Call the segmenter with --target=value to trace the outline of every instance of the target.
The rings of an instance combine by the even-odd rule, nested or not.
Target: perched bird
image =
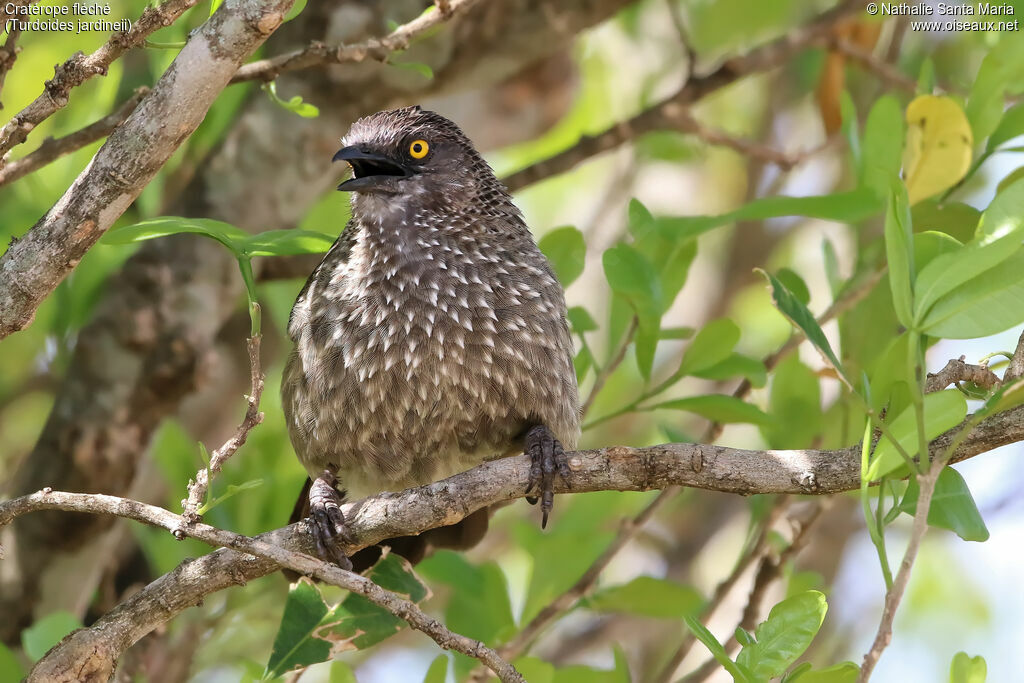
[[[353,176],[337,188],[352,193],[350,221],[300,292],[287,328],[295,346],[284,371],[281,395],[291,441],[308,474],[308,504],[320,553],[350,567],[334,541],[346,535],[340,501],[434,482],[490,459],[526,451],[532,459],[528,490],[541,496],[544,525],[552,505],[555,473],[569,483],[563,448],[574,449],[579,435],[578,396],[563,291],[510,196],[463,132],[447,118],[416,106],[371,114],[354,123],[333,159],[349,162]],[[486,531],[486,510],[464,519],[461,528],[445,528],[390,543],[400,553],[418,561],[427,545],[469,545]]]

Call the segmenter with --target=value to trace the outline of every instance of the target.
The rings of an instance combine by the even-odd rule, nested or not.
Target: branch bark
[[[240,65],[280,25],[293,0],[242,0],[224,3],[208,21],[196,31],[151,92],[121,127],[117,128],[80,176],[48,213],[0,258],[0,280],[6,283],[0,294],[0,339],[29,325],[37,308],[139,194],[181,144],[198,127],[216,97]],[[60,83],[76,84],[101,69],[127,48],[114,39],[90,58],[68,60],[74,63]],[[42,111],[52,114],[61,96],[52,82]],[[141,20],[121,41],[142,40],[145,23]],[[18,114],[12,121],[21,126],[38,122],[39,116]],[[0,154],[12,133],[0,133]],[[166,3],[182,10],[195,0]]]
[[[125,52],[140,45],[151,33],[174,22],[182,13],[196,4],[199,0],[168,0],[159,6],[147,8],[128,31],[115,34],[104,45],[88,56],[78,53],[56,67],[53,79],[46,81],[44,92],[12,118],[0,131],[0,169],[4,165],[6,154],[15,146],[22,143],[36,126],[67,104],[70,90],[97,75],[105,75],[109,66]]]
[[[271,81],[283,73],[304,69],[351,62],[360,62],[367,60],[385,62],[391,54],[406,49],[412,41],[451,18],[468,10],[480,0],[453,0],[445,9],[424,13],[381,38],[374,38],[354,44],[330,46],[316,40],[302,49],[243,65],[230,83],[238,83],[252,80]]]
[[[255,539],[199,523],[193,523],[162,508],[114,496],[60,492],[45,489],[37,493],[0,505],[0,528],[16,516],[32,510],[50,509],[116,515],[167,529],[175,533],[185,529],[187,535],[217,547],[227,548],[321,580],[363,596],[430,636],[442,648],[454,650],[479,660],[493,671],[504,683],[524,683],[522,676],[493,650],[480,642],[452,632],[437,620],[424,613],[416,604],[382,588],[367,578],[309,556],[310,549],[291,550],[259,537]],[[69,680],[107,681],[113,673],[117,659],[126,648],[147,633],[148,619],[133,619],[130,624],[118,623],[116,642],[95,643],[90,632],[108,629],[112,624],[104,624],[108,614],[90,628],[78,631],[60,643],[33,668],[27,680],[42,682]],[[136,613],[134,617],[147,617],[146,613]],[[151,591],[155,583],[144,590]]]
[[[572,488],[557,480],[555,486],[558,493],[606,490],[646,490],[676,485],[747,495],[758,493],[829,494],[858,488],[860,480],[860,446],[839,450],[755,451],[684,442],[640,448],[618,446],[568,453]],[[222,549],[198,559],[186,561],[133,596],[91,626],[61,643],[39,666],[83,666],[89,662],[113,662],[132,643],[213,592],[272,573],[280,564],[270,555],[253,557],[255,548],[242,546],[240,551]],[[530,459],[524,455],[494,460],[443,481],[397,493],[386,493],[342,506],[353,543],[343,545],[348,554],[386,539],[418,533],[439,526],[454,524],[479,508],[523,497],[529,475]],[[35,510],[69,510],[116,514],[154,524],[152,509],[168,520],[164,528],[176,528],[180,518],[172,513],[124,499],[84,494],[70,497],[43,491],[0,504],[0,529],[19,515]],[[1009,443],[1024,440],[1024,406],[982,420],[965,438],[958,433],[972,423],[971,419],[939,437],[930,444],[932,454],[945,454],[950,445],[960,441],[949,461],[956,462]],[[255,541],[310,555],[314,548],[304,522],[260,535]],[[188,533],[202,539],[196,529],[208,529],[203,525],[191,525]]]
[[[114,112],[77,131],[58,139],[48,138],[33,152],[0,168],[0,186],[12,183],[44,166],[109,135],[115,128],[126,120],[149,91],[148,87],[141,87]]]

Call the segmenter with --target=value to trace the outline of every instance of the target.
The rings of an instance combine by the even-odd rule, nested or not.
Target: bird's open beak
[[[347,161],[351,167],[353,173],[352,178],[342,183],[336,188],[340,191],[371,191],[394,179],[412,176],[412,170],[394,161],[385,155],[374,152],[358,145],[341,148],[334,156],[332,161]]]

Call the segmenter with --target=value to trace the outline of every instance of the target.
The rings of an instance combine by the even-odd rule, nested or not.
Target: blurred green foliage
[[[1024,91],[1024,44],[1019,35],[980,33],[934,36],[909,32],[893,66],[906,76],[951,92],[970,125],[974,145],[971,169],[946,193],[911,204],[899,179],[911,92],[885,92],[875,74],[847,65],[841,106],[843,147],[811,172],[753,174],[751,159],[675,131],[648,131],[632,144],[523,191],[518,197],[561,281],[567,288],[573,332],[580,345],[576,365],[584,397],[600,376],[604,384],[589,410],[584,447],[697,439],[709,420],[728,424],[720,443],[780,449],[850,446],[865,432],[866,408],[890,431],[864,467],[871,478],[908,471],[899,451],[914,455],[920,441],[962,421],[968,403],[956,389],[922,398],[912,368],[940,338],[969,339],[1000,332],[1024,322],[1024,294],[1021,290],[1024,179],[996,171],[1024,134],[1024,107],[1005,103]],[[0,345],[0,479],[8,480],[41,431],[81,330],[132,247],[113,245],[183,231],[213,234],[244,263],[271,255],[323,251],[347,220],[348,209],[334,192],[310,208],[297,231],[250,236],[231,226],[161,218],[187,178],[224,137],[255,87],[237,84],[223,91],[204,121],[99,246],[91,250],[40,309],[33,325]],[[636,514],[654,494],[607,492],[561,497],[546,533],[518,504],[496,513],[486,552],[437,553],[411,572],[388,565],[376,568],[455,630],[497,647],[575,582],[615,537],[620,519]],[[752,633],[735,634],[743,648],[732,656],[698,620],[711,592],[672,556],[676,521],[701,514],[698,502],[684,498],[621,567],[615,564],[570,617],[624,615],[674,623],[664,631],[678,641],[685,622],[739,681],[784,676],[803,683],[851,681],[856,665],[833,662],[860,654],[839,646],[837,656],[798,664],[822,625],[827,606],[822,575],[785,568],[788,595]],[[388,648],[423,646],[402,635],[376,646],[401,625],[356,600],[275,576],[216,596],[169,626],[172,636],[197,623],[204,633],[191,670],[204,680],[259,680],[329,656],[331,647],[316,631],[326,620],[349,619],[350,630],[333,638],[372,648],[307,675],[351,682],[361,663],[387,657]],[[534,138],[487,155],[502,175],[546,158],[647,108],[675,90],[689,66],[663,1],[642,0],[578,39],[572,55],[580,79],[571,107],[555,126]],[[768,140],[786,151],[809,150],[824,139],[813,92],[824,77],[825,49],[803,51],[775,74],[750,77],[697,103],[694,114],[729,135]],[[251,535],[284,525],[305,474],[292,455],[278,397],[282,357],[268,357],[263,422],[214,484],[211,497],[245,485],[258,471],[262,484],[225,500],[205,514],[209,524]],[[686,19],[686,33],[702,67],[751,48],[804,22],[810,8],[794,0],[670,1]],[[69,105],[39,127],[11,157],[23,155],[45,136],[63,136],[109,113],[137,87],[154,83],[176,52],[154,48],[134,52],[73,92]],[[94,143],[0,190],[0,245],[22,234],[60,197],[102,143]],[[41,92],[43,78],[73,50],[93,51],[107,36],[38,33],[22,36],[23,50],[3,89],[4,112],[17,112]],[[202,465],[196,437],[178,420],[166,420],[148,452],[164,483],[163,505],[177,511],[187,482]],[[530,682],[630,681],[630,669],[650,677],[653,667],[627,647],[615,647],[599,665],[556,665],[529,655],[515,662]],[[963,477],[946,468],[929,512],[928,523],[980,542],[990,534]],[[21,652],[0,648],[0,678],[14,678],[79,622],[73,615],[54,611],[24,632]],[[889,479],[880,494],[864,491],[869,526],[877,515],[875,545],[884,547],[884,528],[915,509],[919,488]],[[177,542],[165,531],[131,526],[154,575],[170,571],[185,557],[208,552],[198,541]],[[302,280],[249,285],[265,312],[264,334],[283,343],[287,317]],[[754,225],[773,239],[758,261],[769,281],[731,274],[731,250]],[[205,1],[150,38],[153,45],[179,45],[214,9]],[[432,683],[465,676],[476,662],[429,654],[420,672]],[[884,275],[832,324],[819,325],[815,317],[883,270]],[[950,681],[984,681],[986,661],[959,653],[950,666]],[[764,361],[797,329],[811,340],[804,348],[768,368]],[[315,116],[316,105],[268,90],[276,102],[302,116]],[[118,12],[137,17],[147,2],[123,0]],[[744,378],[755,389],[747,396],[727,395]],[[735,558],[715,558],[718,576],[726,576]],[[393,63],[432,78],[421,63]],[[748,506],[751,521],[758,518],[759,497]],[[909,609],[925,609],[912,589]]]

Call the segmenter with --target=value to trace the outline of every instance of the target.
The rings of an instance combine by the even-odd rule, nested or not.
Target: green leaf
[[[881,200],[889,196],[892,179],[898,178],[902,162],[904,131],[903,113],[899,102],[893,95],[884,95],[877,100],[869,113],[865,126],[863,142],[863,166],[859,184],[870,190]]]
[[[606,278],[613,292],[623,297],[634,310],[638,321],[638,333],[636,343],[637,362],[644,379],[650,378],[662,310],[662,293],[656,272],[651,264],[639,251],[626,244],[620,244],[605,251],[603,255],[603,264]]]
[[[315,634],[329,610],[316,586],[308,578],[302,577],[290,587],[281,621],[264,674],[265,679],[278,677],[291,670],[320,662],[330,659],[331,643]]]
[[[860,188],[852,191],[826,195],[801,197],[773,196],[756,199],[731,212],[715,216],[690,216],[659,219],[658,226],[663,233],[674,238],[694,237],[721,226],[739,221],[756,220],[786,216],[801,216],[845,223],[856,223],[878,213],[885,205],[872,189]]]
[[[34,662],[39,660],[54,646],[74,630],[82,627],[80,620],[68,611],[55,611],[43,617],[21,632],[21,640],[24,653]]]
[[[974,140],[979,141],[989,136],[997,127],[1003,115],[1005,90],[1010,83],[1021,78],[1024,73],[1024,42],[1017,40],[1003,40],[987,53],[971,86],[965,110],[972,129]]]
[[[656,404],[648,409],[681,410],[696,413],[708,419],[723,423],[743,423],[766,424],[770,422],[769,416],[755,406],[732,396],[716,394],[710,394],[676,399]]]
[[[828,282],[831,296],[835,299],[842,290],[843,280],[839,273],[839,260],[833,244],[831,240],[825,239],[822,244],[824,266],[826,278]]]
[[[286,15],[284,19],[283,23],[287,23],[295,18],[306,8],[307,0],[296,0]],[[214,0],[218,2],[220,0]]]
[[[731,675],[736,683],[753,683],[753,679],[746,674],[737,664],[730,659],[725,649],[709,630],[695,618],[687,615],[684,619],[685,624],[694,634],[697,639],[706,646],[715,659]]]
[[[795,683],[856,683],[860,671],[859,667],[855,663],[847,661],[823,669],[815,670],[809,670],[797,676],[787,679],[788,682]]]
[[[679,326],[675,327],[662,327],[659,333],[659,338],[669,340],[684,340],[692,338],[696,331],[694,328],[686,326]]]
[[[1024,322],[1024,280],[1020,277],[1024,269],[1024,250],[1018,248],[1013,255],[992,268],[979,274],[956,289],[946,294],[934,304],[920,324],[921,330],[930,336],[951,339],[963,339],[983,337],[1001,332]]]
[[[102,239],[103,244],[114,245],[123,245],[178,234],[186,233],[203,235],[216,240],[228,248],[236,257],[240,256],[243,242],[250,237],[248,233],[228,223],[211,219],[164,216],[109,230]]]
[[[565,289],[583,273],[585,261],[586,249],[583,235],[576,227],[566,226],[548,232],[539,242],[539,247],[548,259],[560,283]]]
[[[679,367],[675,375],[680,377],[708,369],[722,362],[729,357],[740,338],[740,329],[732,320],[723,318],[709,322],[698,332],[684,354]]]
[[[819,352],[830,366],[834,368],[840,377],[848,386],[852,387],[852,383],[847,378],[838,359],[834,353],[826,337],[810,311],[776,278],[762,269],[755,269],[768,280],[770,294],[775,305],[786,318],[804,333],[808,340]]]
[[[296,95],[287,100],[282,99],[277,93],[275,80],[264,84],[263,88],[274,102],[283,108],[305,118],[314,118],[319,116],[319,109],[314,105],[304,102],[301,96]]]
[[[243,491],[259,487],[263,484],[263,479],[253,479],[237,485],[233,484],[229,484],[225,492],[221,495],[200,506],[197,512],[200,515],[204,515],[212,509],[226,500]]]
[[[555,667],[551,664],[534,656],[525,656],[515,660],[513,664],[527,682],[532,683],[553,683],[555,675]]]
[[[599,612],[619,612],[651,617],[678,618],[684,615],[697,615],[704,603],[704,599],[696,589],[669,580],[646,576],[640,576],[625,584],[603,588],[581,602],[581,606]]]
[[[428,669],[423,683],[446,683],[448,670],[449,658],[447,655],[443,654],[435,658]]]
[[[634,246],[651,264],[657,274],[662,293],[662,312],[668,311],[688,277],[689,269],[696,255],[697,241],[666,232],[662,227],[663,222],[674,220],[670,219],[655,218],[637,199],[631,199],[628,210],[628,229],[634,240]]]
[[[737,658],[737,663],[751,672],[754,678],[760,680],[781,676],[810,645],[823,622],[828,606],[824,594],[818,591],[807,591],[781,601],[772,608],[767,619],[756,627],[754,635],[755,643],[742,649]]]
[[[350,593],[334,609],[328,609],[318,590],[308,579],[303,578],[292,585],[264,677],[273,678],[292,670],[328,660],[334,652],[347,649],[365,649],[387,638],[404,628],[405,622],[359,595]],[[394,554],[386,554],[366,575],[381,587],[417,603],[429,597],[429,591],[412,571],[407,561]]]
[[[361,596],[351,593],[324,619],[324,625],[329,628],[323,633],[340,649],[367,649],[405,628],[406,623],[383,608],[376,605]],[[383,588],[418,604],[430,596],[428,589],[413,571],[410,564],[403,558],[395,554],[388,554],[380,559],[366,576]]]
[[[987,676],[987,665],[983,657],[979,655],[971,658],[967,653],[960,651],[955,654],[951,662],[950,671],[950,683],[985,683]]]
[[[964,540],[983,542],[989,538],[989,532],[964,479],[955,469],[947,466],[942,471],[938,479],[928,513],[928,524],[935,527],[951,530]],[[909,481],[905,495],[899,505],[899,510],[913,516],[916,512],[920,490],[917,478],[913,476]]]
[[[965,418],[967,411],[966,398],[957,390],[945,390],[924,395],[924,412],[926,437],[929,442],[941,434],[961,423]],[[918,453],[918,441],[916,417],[913,406],[908,406],[894,419],[888,422],[888,430],[905,451],[914,458]],[[875,481],[906,464],[888,437],[882,437],[873,453],[867,474],[868,480]]]
[[[331,664],[329,670],[328,683],[359,683],[351,667],[346,662],[339,660],[334,660]]]
[[[293,229],[267,231],[255,234],[245,239],[242,246],[246,255],[251,256],[275,256],[325,253],[333,243],[333,239],[327,235],[317,232]]]
[[[915,319],[923,322],[934,304],[945,296],[953,292],[972,279],[1011,257],[1020,249],[1024,235],[1024,178],[997,194],[983,215],[978,227],[975,239],[959,251],[937,257],[922,269],[915,284]],[[930,324],[939,322],[933,319]]]
[[[810,300],[810,292],[805,282],[796,272],[789,268],[785,267],[776,272],[776,276],[779,280],[788,290],[792,292],[799,302],[806,306]]]
[[[586,309],[580,306],[573,306],[568,309],[567,316],[573,331],[578,334],[597,330],[598,326],[596,322]]]
[[[907,328],[913,328],[913,291],[912,286],[915,276],[915,266],[913,258],[913,244],[912,221],[905,186],[897,180],[893,184],[887,207],[884,232],[890,284],[895,312],[900,322]]]
[[[771,448],[809,448],[822,433],[822,418],[820,381],[816,373],[800,361],[798,354],[793,354],[783,360],[774,371],[768,408],[770,419],[760,430]]]
[[[986,153],[991,154],[1002,144],[1024,134],[1024,103],[1018,103],[1003,113],[998,125],[989,138],[986,147]]]
[[[434,70],[428,65],[421,62],[398,62],[390,61],[390,65],[398,68],[415,72],[421,75],[427,80],[433,80],[434,76]]]
[[[917,94],[932,94],[935,88],[936,81],[934,61],[929,57],[926,57],[922,63],[919,72],[916,90]]]
[[[844,89],[840,96],[840,104],[841,122],[840,131],[846,141],[854,167],[860,176],[863,161],[861,143],[859,133],[856,106],[849,92]]]
[[[19,681],[24,678],[25,672],[18,660],[8,647],[4,644],[0,642],[0,680],[7,681]]]
[[[445,610],[445,622],[449,628],[461,634],[493,645],[514,633],[515,627],[505,574],[495,562],[485,562],[479,565],[472,564],[461,554],[446,550],[437,552],[418,566],[417,571],[428,580],[449,585],[454,589]],[[456,655],[456,679],[463,677],[473,665],[472,661],[461,655]]]
[[[937,231],[945,233],[953,237],[962,243],[967,242],[973,238],[982,214],[978,209],[961,202],[941,202],[936,199],[932,198],[920,201],[912,207],[911,214],[914,231],[918,233],[925,231]],[[920,268],[924,269],[924,264],[918,264]]]
[[[720,381],[732,379],[741,376],[748,380],[753,388],[760,388],[766,385],[767,377],[766,369],[762,361],[734,352],[720,362],[706,368],[689,373],[694,376],[706,379]]]

